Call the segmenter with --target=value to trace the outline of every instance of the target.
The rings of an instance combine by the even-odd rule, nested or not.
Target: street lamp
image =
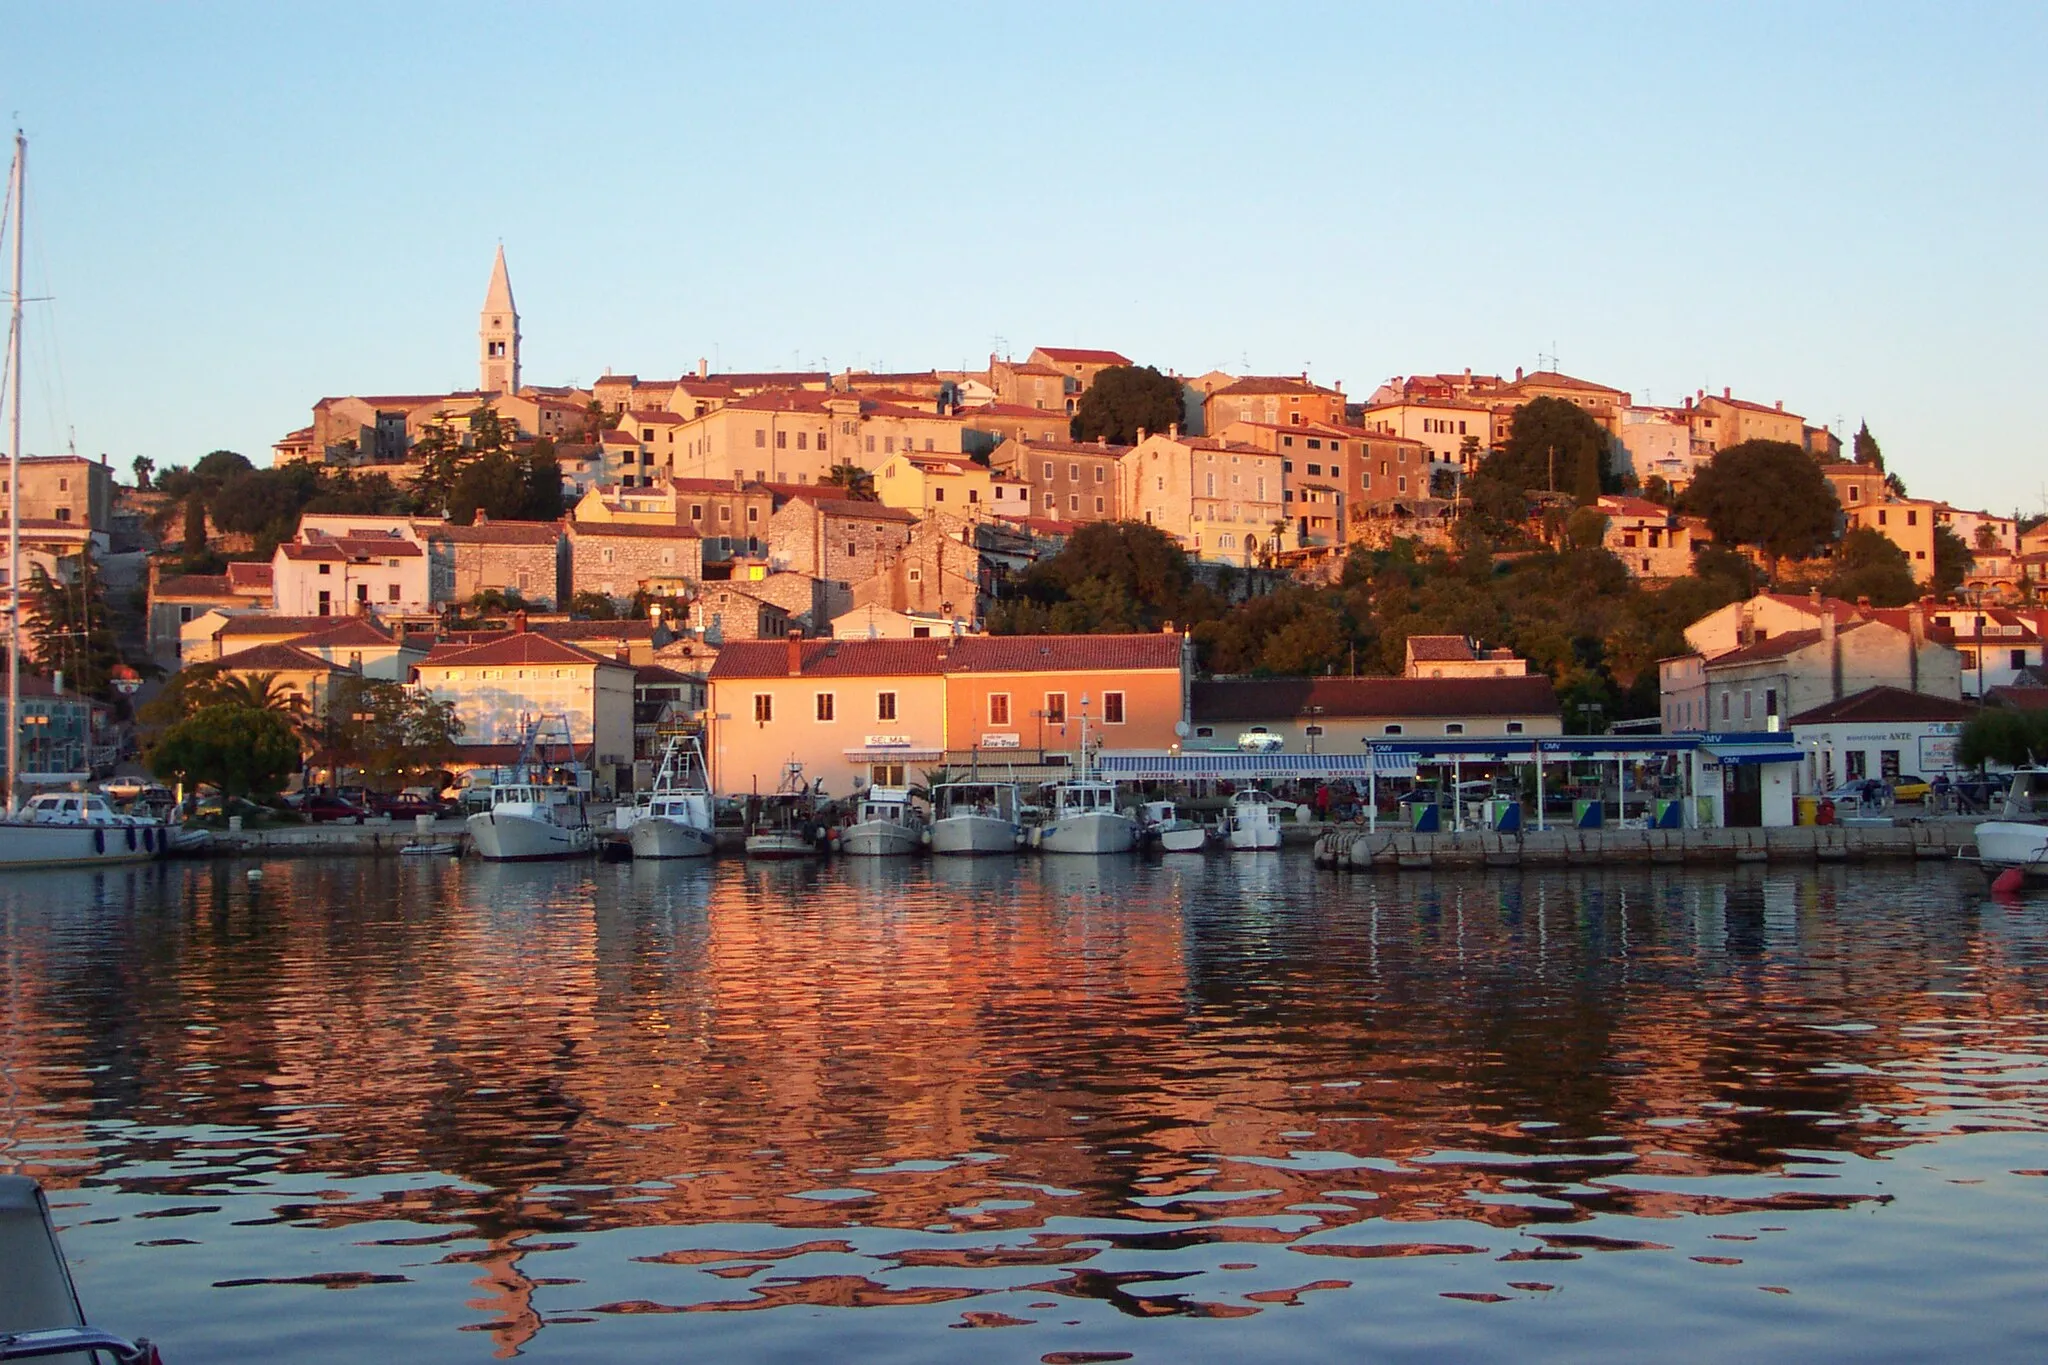
[[[1308,754],[1312,756],[1316,754],[1316,741],[1323,731],[1318,718],[1323,714],[1325,707],[1312,704],[1304,707],[1302,714],[1310,719],[1304,728]]]

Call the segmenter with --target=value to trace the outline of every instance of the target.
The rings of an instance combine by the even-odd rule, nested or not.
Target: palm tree
[[[879,498],[874,487],[873,474],[861,467],[848,462],[833,467],[825,482],[842,487],[851,501],[875,501]]]
[[[275,712],[283,716],[298,736],[303,746],[312,743],[316,728],[305,697],[279,682],[277,673],[225,674],[209,680],[205,686],[206,704],[244,707],[253,710]]]

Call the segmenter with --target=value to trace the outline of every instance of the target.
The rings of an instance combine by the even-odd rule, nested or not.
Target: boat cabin
[[[46,793],[33,798],[22,807],[21,818],[34,823],[75,825],[80,824],[96,825],[117,823],[115,812],[104,796],[91,793]]]
[[[975,816],[1014,820],[1017,813],[1017,792],[1014,785],[998,783],[959,783],[940,785],[932,791],[937,815],[940,819],[962,816]]]

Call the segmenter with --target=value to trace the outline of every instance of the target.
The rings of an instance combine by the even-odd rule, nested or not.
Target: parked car
[[[1891,788],[1894,801],[1917,803],[1925,801],[1932,789],[1929,781],[1918,776],[1908,775],[1900,775],[1892,781]]]
[[[1850,803],[1860,803],[1867,806],[1882,806],[1890,796],[1890,790],[1881,779],[1867,778],[1849,781],[1825,793],[1824,798],[1839,805]]]
[[[298,806],[298,810],[307,820],[317,823],[352,820],[356,824],[363,823],[368,813],[364,808],[339,796],[325,793],[314,793],[304,796]]]
[[[410,794],[402,794],[395,796],[380,796],[375,799],[374,810],[378,814],[402,821],[410,821],[421,814],[438,819],[448,814],[447,804],[436,799]]]

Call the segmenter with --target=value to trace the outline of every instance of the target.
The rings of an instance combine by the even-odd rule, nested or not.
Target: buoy
[[[1991,890],[1994,895],[2007,896],[2017,895],[2024,883],[2024,872],[2020,867],[2014,866],[2001,871],[1994,879],[1991,885]]]

